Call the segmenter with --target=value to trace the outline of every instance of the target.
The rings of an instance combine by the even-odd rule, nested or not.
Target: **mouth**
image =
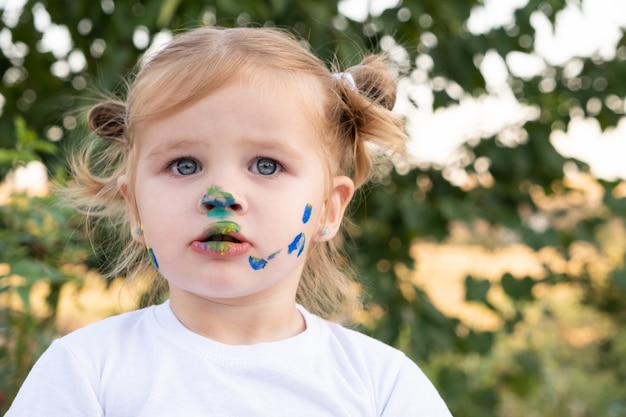
[[[212,234],[208,236],[202,242],[208,243],[209,242],[225,242],[238,243],[242,243],[242,241],[230,235],[226,234]]]
[[[245,252],[250,246],[239,233],[240,227],[237,223],[226,221],[214,222],[200,237],[192,243],[192,247],[197,251],[209,256],[219,255],[220,257],[227,256],[233,256]]]

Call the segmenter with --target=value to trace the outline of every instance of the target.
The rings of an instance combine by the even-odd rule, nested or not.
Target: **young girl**
[[[72,162],[77,185],[71,194],[78,208],[92,219],[106,219],[121,228],[127,244],[112,249],[120,258],[112,273],[133,276],[151,275],[166,282],[169,298],[162,304],[103,320],[56,340],[32,369],[7,416],[151,416],[451,416],[439,395],[418,367],[401,352],[335,323],[350,316],[358,304],[353,282],[342,272],[339,253],[332,239],[339,234],[344,212],[354,193],[372,175],[378,155],[402,151],[405,139],[400,120],[390,112],[395,100],[395,86],[381,57],[371,56],[345,73],[333,74],[294,38],[277,29],[231,29],[202,28],[180,35],[143,64],[130,87],[126,102],[109,101],[93,106],[87,118],[94,133],[108,142],[104,150],[97,141]]]

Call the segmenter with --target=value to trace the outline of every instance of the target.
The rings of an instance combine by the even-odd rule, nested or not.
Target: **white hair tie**
[[[332,76],[337,80],[340,82],[346,82],[348,87],[353,90],[357,92],[357,87],[354,79],[351,73],[345,72],[341,72],[339,73],[333,73]]]

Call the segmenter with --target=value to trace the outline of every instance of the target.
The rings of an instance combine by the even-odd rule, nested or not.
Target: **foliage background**
[[[626,38],[622,37],[615,58],[579,57],[580,69],[575,74],[549,62],[541,74],[523,79],[509,71],[508,80],[518,101],[533,108],[537,116],[507,129],[516,140],[504,140],[503,132],[469,139],[459,150],[460,157],[447,166],[411,165],[391,174],[353,209],[354,226],[347,244],[369,296],[360,329],[404,350],[425,369],[456,416],[626,416],[626,345],[625,194],[623,182],[594,179],[584,164],[561,156],[548,140],[553,130],[566,130],[574,117],[596,118],[604,129],[616,125],[624,115]],[[576,0],[531,0],[515,12],[515,23],[479,35],[468,32],[467,19],[480,1],[407,0],[358,22],[341,15],[334,0],[103,0],[96,2],[61,0],[27,0],[18,16],[3,12],[0,24],[2,113],[0,117],[0,177],[31,161],[43,161],[54,183],[67,181],[63,155],[79,136],[82,121],[76,111],[101,91],[122,92],[124,78],[150,43],[162,31],[177,32],[199,24],[287,26],[309,41],[314,51],[329,63],[335,54],[345,66],[358,62],[363,50],[387,50],[397,55],[397,70],[412,87],[425,87],[432,92],[435,108],[453,107],[466,97],[480,98],[488,94],[479,61],[490,51],[505,57],[512,52],[533,54],[535,46],[531,15],[541,13],[553,23],[564,6],[582,7]],[[0,389],[0,410],[4,412],[32,363],[59,332],[57,319],[60,295],[69,285],[80,290],[87,274],[95,272],[104,260],[93,255],[78,226],[79,220],[56,204],[54,194],[41,197],[13,194],[0,204]],[[425,261],[418,255],[431,245],[481,250],[481,254],[497,254],[509,247],[530,252],[539,265],[531,275],[505,265],[494,277],[479,269],[462,278],[462,305],[492,319],[487,326],[435,303],[429,276],[415,279]],[[41,10],[59,30],[70,32],[71,48],[62,52],[45,49]],[[43,294],[44,308],[33,307],[34,295]],[[451,171],[464,173],[464,182],[451,181]],[[433,65],[425,70],[416,63],[429,56]],[[442,256],[441,263],[454,263],[456,258]]]

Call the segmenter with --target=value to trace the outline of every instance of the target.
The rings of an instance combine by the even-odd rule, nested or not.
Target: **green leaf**
[[[445,389],[446,396],[453,397],[460,397],[467,389],[467,383],[468,377],[462,370],[449,367],[444,367],[438,372],[437,378],[438,384],[446,388]]]
[[[470,301],[487,302],[487,295],[490,288],[492,284],[487,280],[480,280],[476,279],[470,275],[467,275],[465,281],[465,291],[466,295],[465,300]]]
[[[470,352],[475,352],[479,354],[484,355],[490,352],[492,348],[494,341],[494,332],[479,332],[471,330],[466,339],[467,347]]]
[[[623,269],[619,269],[612,271],[611,276],[611,283],[617,287],[621,289],[626,291],[626,269],[621,268]]]
[[[525,277],[522,279],[515,279],[509,272],[502,276],[501,284],[503,289],[506,294],[514,300],[520,301],[525,300],[530,300],[535,299],[531,291],[536,283],[536,281],[529,277]]]
[[[30,285],[41,279],[47,278],[53,280],[55,280],[59,278],[61,274],[57,271],[54,270],[47,265],[37,260],[31,259],[21,259],[17,261],[10,263],[11,274],[14,274],[25,278]]]
[[[25,309],[28,310],[30,309],[30,292],[31,288],[32,287],[23,285],[24,286],[21,286],[13,287],[13,290],[17,293],[19,297],[22,302]]]

